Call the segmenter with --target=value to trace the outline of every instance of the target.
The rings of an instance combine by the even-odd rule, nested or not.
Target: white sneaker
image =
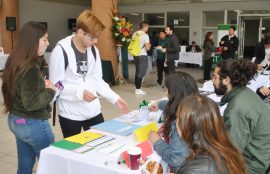
[[[147,93],[140,89],[135,89],[135,94],[139,95],[143,95]]]

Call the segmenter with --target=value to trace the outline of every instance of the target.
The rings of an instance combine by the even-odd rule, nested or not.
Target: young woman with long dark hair
[[[205,36],[205,39],[203,45],[204,52],[203,56],[204,64],[204,81],[210,80],[210,75],[212,67],[212,62],[213,62],[212,58],[214,55],[214,50],[215,48],[213,40],[213,32],[207,32]]]
[[[42,24],[35,22],[27,22],[21,29],[20,34],[20,38],[17,45],[11,53],[6,63],[3,73],[3,81],[2,90],[4,98],[4,102],[5,112],[8,113],[8,123],[10,129],[16,137],[18,158],[18,169],[17,174],[32,174],[32,169],[36,159],[38,158],[41,150],[49,146],[54,140],[54,136],[50,127],[48,120],[50,117],[50,112],[51,110],[50,103],[53,99],[56,90],[53,84],[49,81],[45,81],[41,72],[42,66],[41,68],[42,61],[41,57],[45,52],[49,44],[47,30]]]
[[[154,149],[171,168],[173,172],[178,168],[187,156],[189,154],[187,146],[184,142],[179,136],[177,132],[175,124],[176,114],[177,109],[179,104],[185,96],[196,95],[198,94],[198,87],[193,77],[185,72],[175,72],[175,73],[168,75],[165,80],[165,85],[167,96],[169,100],[168,100],[164,114],[164,118],[165,120],[162,126],[161,135],[163,139],[155,132],[151,132],[149,136],[149,140],[153,143]]]

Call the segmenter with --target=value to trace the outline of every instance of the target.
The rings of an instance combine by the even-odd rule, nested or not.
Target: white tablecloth
[[[130,147],[139,144],[133,134],[129,136],[125,137],[97,130],[92,129],[89,131],[93,131],[114,137],[116,142],[125,144],[125,146],[116,152],[110,155],[107,155],[97,151],[98,147],[95,149],[82,154],[54,147],[51,146],[41,151],[37,172],[37,174],[97,174],[125,174],[129,173],[133,174],[140,174],[142,165],[139,170],[132,171],[124,164],[118,165],[117,163],[120,153],[126,150]],[[157,159],[161,160],[159,156],[154,152],[154,154],[150,156],[150,159]]]
[[[203,53],[201,52],[193,53],[195,52],[180,52],[179,55],[179,60],[176,60],[175,62],[177,67],[178,63],[183,63],[198,64],[200,66],[204,65],[203,64]]]
[[[5,66],[7,59],[9,55],[10,54],[3,54],[5,55],[0,55],[0,70],[3,70]]]

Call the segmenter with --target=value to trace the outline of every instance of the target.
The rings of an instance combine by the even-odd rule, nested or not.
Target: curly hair
[[[234,87],[236,86],[243,87],[250,83],[248,82],[253,79],[254,79],[257,74],[257,65],[246,59],[235,60],[233,59],[227,59],[229,60],[224,60],[218,63],[217,65],[220,69],[219,76],[220,74],[221,79],[223,79],[227,77],[229,77],[232,85]]]

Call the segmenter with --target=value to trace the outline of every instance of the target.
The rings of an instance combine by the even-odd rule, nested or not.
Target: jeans
[[[101,123],[104,122],[104,118],[102,114],[103,113],[101,113],[96,116],[87,120],[81,121],[73,120],[63,117],[59,115],[59,120],[63,135],[64,138],[68,137],[81,133],[81,130],[83,127],[84,131],[91,129],[90,128],[90,127]]]
[[[36,158],[39,158],[40,152],[43,149],[47,147],[52,143],[54,142],[54,136],[49,123],[48,120],[34,119],[24,118],[22,117],[9,114],[8,119],[8,124],[10,129],[13,133],[15,136],[17,145],[18,163],[18,167],[17,174],[32,174],[32,170],[36,160]]]

